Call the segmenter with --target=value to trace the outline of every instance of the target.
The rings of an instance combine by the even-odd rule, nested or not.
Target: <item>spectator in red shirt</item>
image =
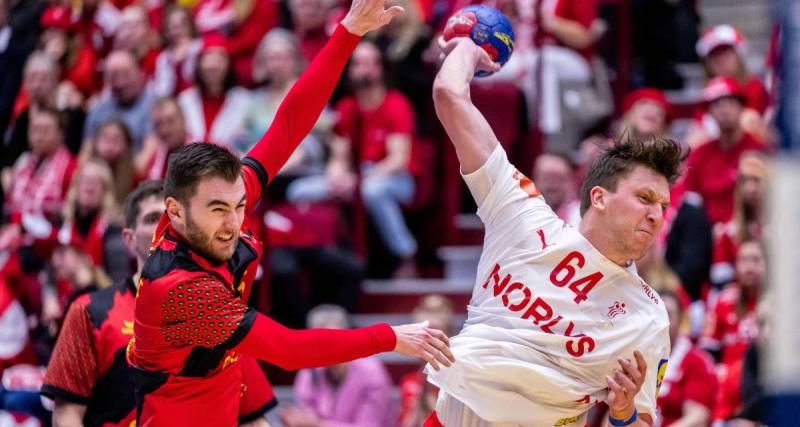
[[[740,120],[744,104],[744,99],[735,80],[727,77],[720,77],[711,81],[703,90],[703,100],[706,104],[710,115],[714,118],[720,130],[719,137],[694,149],[688,158],[685,179],[685,189],[700,194],[703,198],[703,203],[711,223],[726,222],[730,220],[733,212],[734,192],[736,181],[736,171],[742,153],[752,150],[763,151],[768,148],[755,139],[741,127]]]
[[[278,16],[278,2],[273,0],[200,0],[194,10],[196,27],[201,35],[218,34],[225,36],[225,46],[231,57],[231,67],[238,79],[243,83],[251,82],[252,58],[255,50],[262,37],[277,24]]]
[[[152,110],[152,117],[154,132],[147,140],[144,148],[135,160],[137,176],[143,179],[163,179],[166,175],[169,155],[191,141],[186,130],[184,117],[179,104],[175,98],[165,97],[157,100],[154,104]]]
[[[393,255],[403,260],[409,260],[416,254],[417,244],[415,238],[407,228],[400,204],[411,201],[415,190],[413,177],[410,172],[411,145],[415,136],[415,114],[407,98],[396,90],[387,89],[380,50],[372,42],[361,42],[354,52],[348,72],[348,79],[354,90],[354,95],[341,100],[336,108],[340,115],[336,130],[339,137],[334,140],[331,157],[325,174],[298,179],[287,188],[287,198],[291,201],[317,201],[335,197],[347,198],[352,192],[356,180],[351,165],[353,158],[361,169],[360,193],[366,208],[384,243]]]
[[[114,50],[127,50],[133,53],[138,60],[141,68],[148,77],[154,74],[156,63],[156,59],[159,53],[156,47],[156,39],[155,35],[150,27],[148,16],[146,10],[141,5],[132,5],[124,8],[121,15],[119,26],[114,39]]]
[[[661,290],[659,293],[669,316],[670,324],[670,341],[672,346],[669,360],[660,385],[657,404],[661,426],[704,427],[710,425],[718,385],[713,360],[707,353],[695,347],[690,338],[681,331],[684,321],[684,311],[683,306],[677,295],[671,292]]]
[[[231,65],[231,58],[227,50],[224,37],[217,33],[204,37],[202,50],[198,59],[194,86],[185,90],[177,97],[185,118],[190,139],[194,142],[202,141],[231,146],[241,130],[250,100],[249,91],[235,85],[236,80]]]
[[[301,46],[304,57],[308,61],[313,59],[326,43],[329,37],[325,27],[328,15],[328,11],[323,0],[289,0],[289,9],[291,14],[293,31],[297,34],[300,39]]]
[[[45,31],[40,38],[40,44],[42,49],[62,66],[62,79],[69,83],[85,98],[90,97],[97,88],[96,64],[97,60],[96,53],[82,38],[75,36],[76,24],[69,9],[57,6],[51,6],[42,14],[41,25]]]
[[[202,41],[196,37],[191,15],[189,10],[181,6],[173,5],[167,10],[161,31],[165,46],[156,59],[154,78],[153,76],[154,91],[157,96],[175,96],[192,85],[194,78],[197,61],[202,45]]]
[[[133,168],[132,137],[125,123],[119,120],[113,119],[101,124],[90,141],[90,146],[88,150],[88,157],[100,159],[110,167],[113,175],[113,189],[116,200],[121,205],[127,196],[137,183]]]
[[[734,267],[740,242],[763,238],[763,206],[765,194],[766,160],[761,152],[750,151],[742,154],[738,168],[734,199],[733,219],[725,223],[718,223],[714,230],[714,243],[710,279],[717,287],[721,287],[735,279],[735,271]]]
[[[710,311],[706,327],[706,332],[702,342],[703,346],[719,357],[724,367],[729,367],[741,361],[749,344],[756,335],[757,329],[755,313],[758,300],[762,290],[766,272],[766,261],[762,242],[755,240],[750,240],[741,243],[737,257],[736,266],[736,282],[729,284],[718,296],[716,302]]]
[[[535,2],[516,2],[514,28],[516,37],[515,50],[508,63],[494,76],[482,81],[502,80],[517,84],[525,93],[530,113],[539,111],[539,117],[531,117],[531,123],[538,123],[540,130],[548,134],[560,132],[562,126],[561,107],[561,82],[567,81],[589,85],[592,75],[590,62],[594,56],[593,47],[600,34],[597,24],[597,0],[555,0],[541,2],[541,26],[536,28]],[[537,63],[542,57],[541,68],[541,84],[537,83]],[[542,91],[538,98],[536,92],[537,86]],[[534,44],[537,37],[540,41],[540,45]]]
[[[622,129],[630,131],[639,137],[644,137],[652,135],[664,135],[667,131],[673,115],[672,106],[666,98],[662,91],[652,88],[642,88],[628,94],[623,101],[623,110]]]
[[[740,122],[743,129],[761,141],[766,141],[766,127],[763,121],[762,117],[770,103],[768,93],[761,80],[747,69],[745,56],[746,52],[745,40],[740,32],[730,25],[718,25],[705,32],[698,42],[696,48],[698,55],[703,61],[709,78],[724,77],[733,79],[738,83],[745,107],[740,117]],[[701,108],[697,114],[697,118],[687,136],[687,141],[692,147],[719,136],[720,130],[706,108]]]

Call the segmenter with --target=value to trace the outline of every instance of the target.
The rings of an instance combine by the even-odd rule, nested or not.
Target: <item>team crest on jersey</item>
[[[537,197],[541,195],[540,191],[538,189],[532,181],[518,170],[515,170],[513,174],[513,179],[519,181],[519,185],[521,189],[527,193],[531,197]]]
[[[661,359],[658,366],[657,376],[656,389],[656,396],[659,396],[660,390],[666,371],[668,359]]]
[[[626,308],[626,304],[618,301],[615,301],[613,305],[611,305],[608,309],[607,315],[610,320],[619,315],[627,314]]]

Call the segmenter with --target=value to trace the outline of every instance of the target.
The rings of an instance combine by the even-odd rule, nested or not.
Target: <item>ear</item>
[[[599,186],[594,186],[590,191],[590,198],[591,206],[595,209],[599,211],[603,211],[607,208],[605,207],[607,201],[606,197],[606,190]]]
[[[176,199],[172,197],[167,197],[165,203],[166,207],[166,211],[171,222],[184,227],[186,219],[186,214],[184,206]]]
[[[135,232],[131,229],[126,227],[127,228],[123,228],[121,233],[122,235],[123,241],[130,254],[136,254],[135,236]]]

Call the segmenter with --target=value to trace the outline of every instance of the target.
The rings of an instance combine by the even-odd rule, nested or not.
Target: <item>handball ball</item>
[[[477,45],[485,50],[493,60],[502,66],[507,62],[513,52],[515,37],[510,20],[497,9],[482,5],[470,5],[458,11],[449,18],[444,29],[443,35],[445,42],[457,37],[469,37]],[[475,76],[482,77],[492,73],[484,71],[478,71]]]

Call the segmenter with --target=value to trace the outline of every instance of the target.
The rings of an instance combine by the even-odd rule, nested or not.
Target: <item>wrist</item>
[[[638,417],[638,412],[634,406],[630,405],[622,410],[609,410],[609,423],[613,426],[618,427],[622,427],[630,425],[637,421]]]
[[[349,33],[358,37],[362,37],[368,30],[368,29],[360,27],[355,20],[351,19],[349,15],[346,15],[339,24]]]

